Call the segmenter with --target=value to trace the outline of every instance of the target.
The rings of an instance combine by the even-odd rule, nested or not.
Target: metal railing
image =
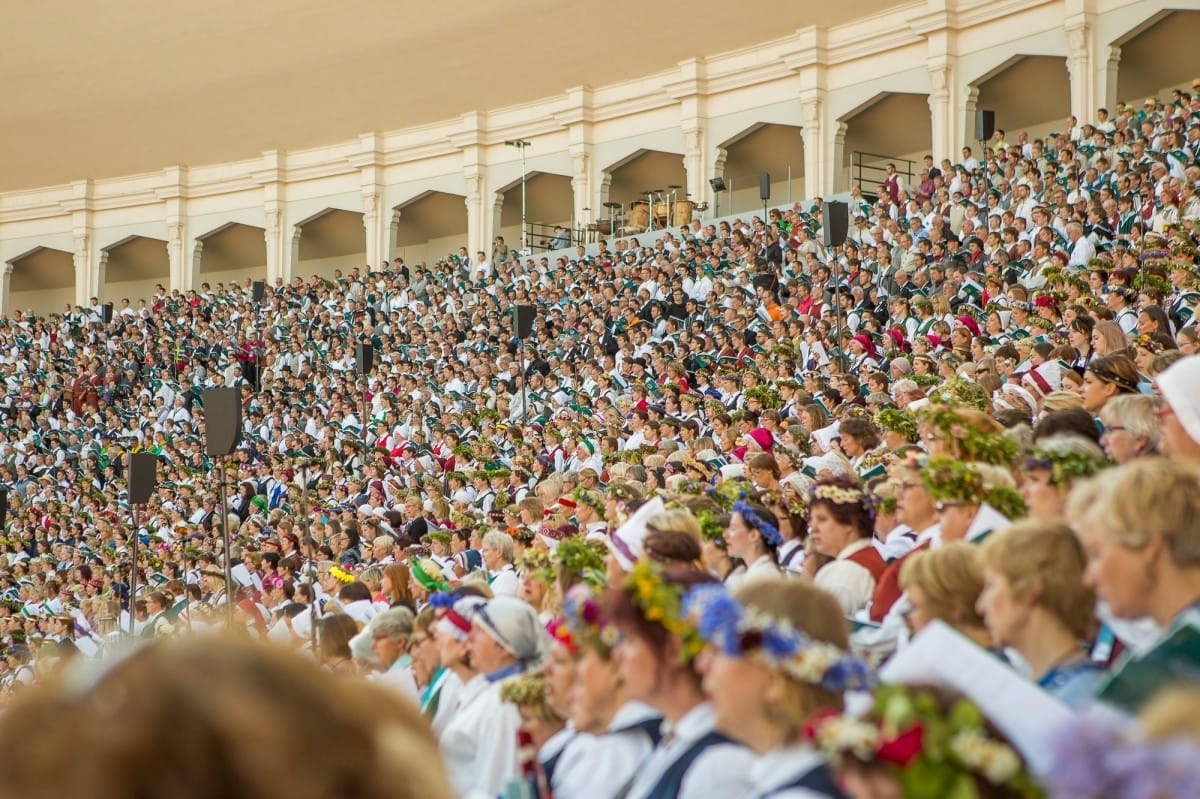
[[[852,184],[862,187],[864,191],[872,190],[887,179],[886,164],[890,163],[894,165],[897,173],[905,179],[906,185],[912,185],[916,175],[916,162],[892,156],[856,151],[851,154],[850,169]]]

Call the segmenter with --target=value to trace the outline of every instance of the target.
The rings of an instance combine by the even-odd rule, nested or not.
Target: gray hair
[[[506,562],[511,563],[515,560],[515,552],[513,538],[505,532],[497,530],[492,530],[484,535],[481,541],[481,546],[495,549],[499,551]]]
[[[405,640],[412,635],[415,622],[415,617],[412,611],[406,607],[400,606],[383,611],[374,616],[369,623],[367,630],[372,637],[379,636],[386,637],[393,641]]]

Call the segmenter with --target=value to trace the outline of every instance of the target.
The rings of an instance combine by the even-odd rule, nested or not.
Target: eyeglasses
[[[949,509],[962,506],[963,503],[938,501],[934,506],[937,513],[941,513]]]
[[[1128,427],[1113,425],[1115,426],[1106,426],[1103,432],[1105,434],[1112,432],[1127,431]]]

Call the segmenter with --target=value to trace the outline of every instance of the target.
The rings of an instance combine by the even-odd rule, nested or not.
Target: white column
[[[849,190],[849,181],[845,164],[845,142],[848,126],[846,122],[838,121],[834,125],[832,137],[827,137],[827,145],[829,149],[827,157],[827,168],[829,176],[826,188],[827,193],[836,193]]]
[[[502,225],[502,217],[505,195],[501,192],[492,192],[492,198],[490,212],[487,218],[491,224],[490,230],[485,232],[483,236],[483,245],[476,249],[483,251],[488,258],[490,258],[492,241],[495,236],[501,235]],[[506,241],[509,247],[524,249],[524,230],[512,242]],[[472,258],[476,257],[476,253],[473,249],[470,253]]]
[[[366,261],[372,269],[378,268],[380,262],[386,258],[386,234],[383,216],[380,211],[381,203],[380,194],[374,190],[368,190],[365,186],[362,193],[363,199],[363,222],[365,234],[365,249]]]
[[[1099,70],[1096,93],[1098,107],[1106,107],[1112,115],[1118,99],[1117,93],[1119,68],[1121,56],[1121,47],[1113,45],[1107,48],[1107,58],[1103,63],[1098,65]]]
[[[928,100],[931,118],[931,151],[936,162],[945,158],[956,159],[954,141],[957,132],[953,117],[951,90],[954,82],[954,70],[950,63],[940,60],[928,64],[931,88]]]
[[[683,158],[685,172],[686,190],[691,200],[698,201],[707,196],[709,188],[708,180],[712,176],[708,171],[708,164],[705,157],[707,137],[707,130],[702,124],[696,124],[683,130],[685,150]]]
[[[960,123],[962,127],[959,137],[955,143],[956,148],[950,156],[952,162],[957,160],[957,155],[964,146],[972,146],[973,153],[979,143],[974,141],[975,133],[975,117],[978,107],[979,87],[970,84],[966,89],[963,113]]]
[[[101,264],[107,257],[107,253],[101,253],[99,257],[93,261],[91,249],[92,233],[90,229],[74,229],[73,234],[73,262],[75,270],[75,305],[84,307],[88,307],[90,296],[99,296],[99,286],[102,285]]]
[[[571,183],[573,198],[573,226],[579,230],[584,231],[590,222],[603,216],[599,208],[592,208],[591,155],[588,148],[583,146],[571,147],[572,172]]]
[[[1075,22],[1066,29],[1069,51],[1067,63],[1070,78],[1071,112],[1081,123],[1095,119],[1094,95],[1092,86],[1093,72],[1091,49],[1089,45],[1090,29],[1086,22]]]
[[[300,248],[302,233],[302,227],[298,225],[293,225],[288,250],[288,257],[284,259],[285,270],[282,276],[285,283],[290,283],[299,272]]]
[[[11,263],[5,263],[0,274],[0,312],[7,312],[11,311],[10,294],[10,286],[12,273],[14,268]]]
[[[385,243],[386,247],[385,251],[389,264],[396,256],[396,244],[398,237],[398,231],[401,215],[401,210],[397,208],[393,208],[389,216],[389,220],[386,231],[387,239]]]
[[[282,279],[286,282],[290,279],[287,275],[285,252],[282,239],[282,211],[277,202],[268,202],[266,208],[264,238],[265,242],[267,281],[269,285],[274,286],[277,279]]]
[[[189,267],[191,285],[195,287],[199,286],[202,262],[202,252],[204,245],[204,240],[195,240]]]
[[[804,174],[805,200],[813,200],[825,193],[828,179],[822,172],[822,163],[826,145],[822,134],[824,130],[821,119],[822,103],[819,97],[813,96],[801,101],[802,124],[801,133],[804,144]]]
[[[183,220],[177,217],[168,218],[167,229],[168,239],[166,244],[169,266],[169,285],[172,290],[177,289],[184,291],[195,288],[193,271],[192,267],[194,263],[186,258],[185,239],[185,233],[186,229]]]
[[[110,256],[109,250],[101,249],[95,263],[95,267],[92,271],[90,277],[92,283],[89,291],[86,291],[85,308],[93,295],[103,301],[103,290],[106,282],[107,262]]]
[[[467,171],[465,178],[466,193],[465,202],[467,213],[467,239],[465,245],[472,260],[477,251],[484,249],[483,244],[485,240],[485,224],[483,202],[483,176],[480,170],[476,169]]]

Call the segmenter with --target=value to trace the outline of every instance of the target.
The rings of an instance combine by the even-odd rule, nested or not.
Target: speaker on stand
[[[241,406],[239,389],[231,387],[206,389],[201,394],[201,402],[204,414],[206,452],[213,460],[217,471],[221,495],[222,520],[221,525],[224,554],[224,569],[226,612],[227,620],[232,628],[235,601],[231,567],[231,539],[228,521],[229,516],[225,466],[222,460],[233,453],[241,439]]]

